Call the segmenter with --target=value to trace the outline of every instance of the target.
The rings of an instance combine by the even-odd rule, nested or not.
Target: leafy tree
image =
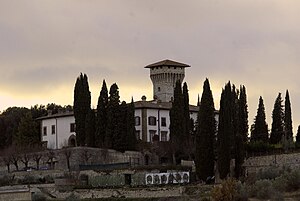
[[[104,79],[103,81],[102,88],[100,92],[100,95],[98,99],[97,111],[96,122],[96,126],[95,143],[97,147],[103,147],[104,145],[105,134],[107,127],[107,116],[108,98],[108,93],[106,83]]]
[[[268,141],[268,126],[266,122],[265,109],[263,101],[263,99],[260,95],[259,102],[256,118],[255,116],[254,124],[252,125],[251,132],[251,142],[257,141],[261,141],[267,143]]]
[[[95,147],[95,114],[93,110],[91,108],[86,117],[85,127],[86,137],[86,142],[87,146],[91,147]]]
[[[19,124],[22,118],[26,116],[27,113],[28,115],[29,110],[28,108],[22,107],[10,107],[4,111],[1,115],[2,120],[4,125],[3,131],[5,132],[3,137],[6,141],[5,142],[5,147],[8,147],[12,145],[13,143],[13,137],[14,139],[17,135]],[[3,134],[4,133],[0,134],[3,135]]]
[[[272,125],[270,137],[270,143],[272,144],[276,144],[280,143],[281,139],[282,139],[284,130],[284,115],[282,103],[281,93],[279,93],[275,101],[274,108],[272,114]]]
[[[213,98],[212,93],[208,79],[206,79],[204,83],[200,106],[198,114],[198,126],[196,136],[196,152],[195,156],[196,162],[196,170],[197,174],[200,179],[205,180],[210,176],[214,176],[214,165],[215,161],[214,148],[215,135],[216,131],[215,111]]]
[[[238,103],[238,131],[236,134],[235,138],[236,144],[235,165],[235,174],[237,178],[242,175],[242,165],[244,161],[246,154],[246,145],[248,138],[248,112],[247,99],[246,90],[245,86],[240,86],[240,91]]]
[[[217,165],[221,180],[222,179],[223,179],[227,177],[227,176],[230,172],[230,165],[232,146],[234,138],[234,124],[233,126],[234,118],[234,99],[232,91],[231,83],[229,82],[225,85],[225,89],[222,90],[221,98],[220,102],[219,121],[219,128],[217,137],[218,143],[217,141],[218,147],[218,156]]]
[[[285,100],[284,123],[285,132],[285,136],[287,140],[293,140],[293,133],[292,129],[293,131],[292,122],[292,117],[291,106],[289,94],[288,89],[286,92]]]
[[[120,109],[120,104],[119,106],[120,100],[120,99],[118,87],[116,83],[114,83],[110,88],[108,101],[107,112],[107,127],[105,135],[105,147],[108,148],[117,148],[115,144],[114,143],[118,134],[117,132],[119,131],[118,124]]]
[[[78,78],[77,78],[74,91],[74,113],[76,128],[76,140],[78,145],[80,146],[84,146],[85,144],[85,139],[86,135],[85,130],[86,118],[91,108],[91,97],[89,89],[88,80],[87,76],[85,73],[83,76],[82,72]]]
[[[28,112],[25,116],[21,118],[18,128],[18,130],[14,138],[15,143],[19,146],[25,147],[31,145],[31,146],[39,143],[40,141],[40,136],[37,124],[32,118],[31,113]]]
[[[172,144],[174,149],[173,152],[173,161],[175,158],[176,153],[178,155],[182,154],[182,150],[184,149],[184,146],[182,142],[184,142],[185,132],[184,108],[182,91],[181,87],[181,83],[180,80],[178,80],[174,89],[174,99],[172,103],[172,107],[170,111],[170,140]]]

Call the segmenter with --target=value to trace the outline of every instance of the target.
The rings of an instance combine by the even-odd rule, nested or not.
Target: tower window
[[[139,126],[140,124],[140,118],[141,117],[137,116],[135,118],[135,126]]]
[[[157,117],[152,116],[148,117],[148,124],[152,126],[155,126],[156,124],[156,118]]]
[[[161,90],[160,86],[159,88],[158,86],[158,92],[162,91]]]
[[[162,127],[166,127],[166,117],[161,117],[161,125]]]

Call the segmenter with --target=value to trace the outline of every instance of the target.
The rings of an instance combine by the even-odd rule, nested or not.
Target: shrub
[[[283,174],[282,170],[276,167],[272,166],[272,167],[265,169],[260,169],[258,173],[257,174],[257,178],[256,178],[257,180],[274,179],[282,175]]]
[[[32,196],[32,201],[46,201],[47,200],[45,196],[46,195],[44,195],[41,193],[34,193]]]
[[[286,182],[286,191],[295,191],[299,189],[300,187],[300,169],[293,171],[290,173],[288,173],[284,175],[283,176]]]
[[[270,180],[260,180],[255,183],[254,190],[256,195],[254,196],[260,199],[269,199],[275,196],[276,194],[277,198],[280,193],[273,188],[272,183]]]
[[[235,180],[231,178],[224,180],[221,185],[215,187],[212,191],[212,196],[213,200],[218,201],[229,201],[234,200],[237,194],[237,184],[236,180]]]
[[[80,200],[79,196],[76,195],[72,192],[66,199],[66,201],[80,201]]]
[[[7,186],[12,184],[14,179],[14,177],[13,176],[5,175],[1,177],[0,178],[0,186]]]

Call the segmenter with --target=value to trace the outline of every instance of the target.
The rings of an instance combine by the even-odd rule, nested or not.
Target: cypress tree
[[[260,95],[259,102],[256,118],[255,116],[255,120],[253,126],[252,124],[251,133],[251,139],[250,137],[251,142],[257,141],[261,141],[267,143],[269,138],[268,135],[268,126],[266,122],[265,109],[263,101],[263,99]]]
[[[181,86],[181,82],[178,80],[176,83],[174,90],[174,99],[172,103],[172,107],[170,111],[170,138],[173,148],[173,160],[174,158],[174,154],[181,154],[182,151],[184,147],[182,142],[184,142],[184,127],[185,129],[184,122],[184,115],[183,98]]]
[[[229,82],[225,85],[225,89],[222,90],[221,98],[220,102],[219,121],[219,126],[217,138],[218,142],[217,141],[218,149],[218,156],[217,165],[220,177],[222,179],[226,178],[227,176],[230,172],[230,164],[232,147],[234,136],[234,127],[233,123],[234,119],[233,118],[234,116],[233,111],[234,113],[233,106],[233,95],[230,82]]]
[[[184,116],[184,123],[185,129],[184,127],[185,137],[186,145],[188,145],[190,140],[190,133],[191,127],[190,122],[190,118],[189,101],[189,96],[187,83],[185,82],[183,85],[183,100]]]
[[[248,112],[247,99],[246,90],[245,86],[240,86],[240,91],[238,103],[238,120],[239,118],[238,125],[238,131],[236,135],[236,146],[235,167],[235,174],[237,178],[241,176],[242,174],[242,165],[244,161],[246,153],[245,148],[248,138]]]
[[[87,115],[86,120],[86,126],[85,124],[86,132],[86,142],[87,146],[91,147],[95,147],[95,114],[93,110],[91,108]]]
[[[80,146],[84,146],[85,144],[85,134],[86,136],[85,129],[86,119],[87,115],[91,108],[91,97],[89,89],[88,80],[87,76],[85,73],[84,75],[81,73],[76,82],[74,92],[74,113],[76,128],[76,140],[78,145]]]
[[[285,100],[284,123],[285,132],[285,136],[287,140],[293,140],[293,133],[292,129],[293,131],[292,124],[292,117],[291,106],[289,94],[288,89],[286,92]]]
[[[279,93],[275,101],[274,108],[272,114],[272,125],[270,137],[270,142],[271,144],[275,144],[280,143],[281,140],[283,136],[284,128],[284,116],[282,102],[281,93]]]
[[[201,99],[201,102],[198,114],[197,120],[198,124],[196,136],[196,152],[195,156],[196,164],[195,162],[197,175],[200,179],[205,180],[210,176],[214,176],[214,164],[215,160],[214,151],[214,145],[216,128],[216,124],[214,112],[215,111],[213,98],[211,89],[210,88],[209,80],[206,77],[203,87],[203,91]]]
[[[300,124],[298,127],[296,138],[296,144],[299,148],[300,146]]]
[[[127,146],[127,150],[136,150],[137,143],[137,139],[135,133],[135,120],[134,116],[135,110],[134,103],[133,99],[132,99],[130,104],[128,104],[127,109],[127,140],[128,144]]]
[[[99,95],[97,109],[96,126],[95,143],[97,147],[103,147],[104,145],[105,134],[107,127],[107,115],[108,99],[108,95],[107,86],[105,80],[103,80],[102,88]]]
[[[127,126],[127,105],[125,101],[122,101],[121,106],[120,104],[117,118],[117,126],[115,131],[113,135],[113,148],[116,150],[123,152],[128,149],[128,145]]]
[[[108,148],[116,148],[116,145],[113,143],[115,142],[118,135],[117,133],[118,131],[118,124],[120,108],[119,106],[120,100],[118,87],[116,83],[113,83],[110,88],[108,101],[107,112],[107,127],[105,135],[105,147]]]

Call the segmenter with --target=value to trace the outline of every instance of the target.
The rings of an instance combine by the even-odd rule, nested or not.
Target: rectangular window
[[[43,128],[43,136],[47,136],[47,127],[45,125]]]
[[[161,119],[161,125],[162,127],[166,127],[166,119],[167,118],[163,117]]]
[[[169,132],[165,131],[161,131],[161,141],[167,141],[167,133]]]
[[[136,132],[136,136],[137,140],[141,140],[140,130],[136,130],[135,134]]]
[[[157,117],[152,116],[148,117],[148,124],[152,126],[155,126],[156,124],[156,118]]]
[[[51,134],[55,134],[55,125],[52,125],[51,128]]]
[[[70,132],[75,132],[76,131],[76,127],[75,123],[71,123],[70,126]]]
[[[149,130],[150,138],[150,142],[151,142],[155,141],[154,137],[156,133],[156,130]]]
[[[135,118],[135,126],[139,126],[140,124],[140,118],[141,117],[137,116]]]

